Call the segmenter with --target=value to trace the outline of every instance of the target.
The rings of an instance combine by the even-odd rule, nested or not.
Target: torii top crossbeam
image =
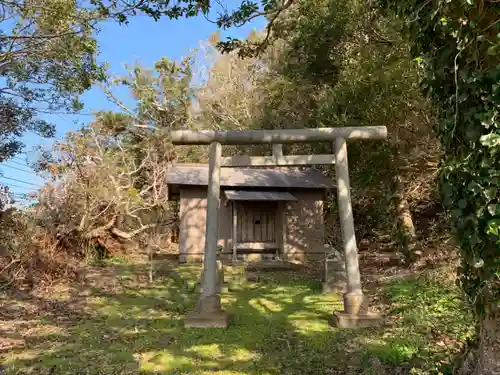
[[[223,131],[218,131],[202,130],[198,131],[188,130],[179,130],[171,132],[171,140],[173,144],[182,145],[207,145],[213,142],[229,145],[258,144],[282,144],[333,141],[337,138],[354,139],[387,139],[387,128],[384,126],[365,126],[363,127],[314,128],[308,129],[295,129],[261,130]]]

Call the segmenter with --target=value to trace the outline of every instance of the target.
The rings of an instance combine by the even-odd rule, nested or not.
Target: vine
[[[461,248],[462,261],[459,271],[458,281],[480,318],[492,313],[491,309],[497,306],[500,299],[500,2],[483,0],[386,0],[383,5],[408,20],[406,27],[411,43],[413,56],[426,67],[427,74],[423,84],[439,111],[439,121],[435,129],[445,153],[440,176],[440,188],[444,205],[447,209]]]

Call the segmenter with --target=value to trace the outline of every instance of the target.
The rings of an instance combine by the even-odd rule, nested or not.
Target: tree
[[[407,43],[398,33],[401,24],[394,17],[386,16],[364,3],[345,1],[302,1],[297,1],[280,14],[273,24],[271,43],[256,56],[238,57],[239,50],[218,54],[209,48],[209,55],[215,57],[205,85],[197,93],[201,116],[199,121],[216,128],[266,128],[270,129],[357,125],[383,125],[389,127],[389,141],[382,144],[352,144],[349,153],[354,193],[360,226],[370,230],[393,227],[393,211],[388,212],[387,207],[392,201],[398,216],[402,237],[400,242],[404,250],[410,254],[413,224],[409,208],[422,201],[433,199],[434,190],[430,182],[435,180],[438,163],[439,148],[431,130],[432,116],[429,112],[429,101],[422,96],[418,85],[423,70],[417,62],[411,60]],[[331,153],[331,144],[285,146],[286,152],[307,153]],[[267,31],[249,36],[249,42],[257,45],[267,39]],[[239,147],[234,152],[253,152],[246,148]],[[254,152],[270,152],[270,147],[263,148]],[[214,38],[211,46],[219,46],[218,39]],[[364,163],[368,156],[372,163]]]
[[[97,63],[98,46],[94,37],[99,31],[100,22],[111,19],[120,22],[128,22],[131,16],[141,13],[156,19],[163,16],[174,18],[182,16],[194,16],[208,9],[202,2],[185,1],[173,6],[169,5],[170,2],[137,0],[131,2],[119,0],[108,1],[94,0],[87,3],[81,3],[76,0],[35,0],[31,1],[11,0],[0,0],[0,75],[2,82],[0,89],[0,120],[2,124],[0,131],[0,162],[19,152],[23,145],[20,138],[26,131],[32,131],[44,137],[52,137],[55,131],[54,125],[38,118],[38,114],[65,111],[73,112],[83,109],[78,97],[97,81],[106,81],[105,65]]]
[[[114,78],[106,88],[107,96],[123,110],[117,113],[109,112],[98,113],[95,121],[76,132],[69,132],[64,140],[56,144],[51,152],[43,152],[38,162],[37,170],[48,172],[54,182],[41,193],[38,214],[43,227],[52,228],[54,235],[75,242],[74,247],[82,247],[86,241],[106,247],[116,245],[117,241],[134,240],[157,227],[166,232],[176,219],[176,213],[170,207],[167,188],[167,165],[177,159],[181,159],[184,151],[192,161],[193,156],[188,149],[176,150],[168,140],[169,131],[186,124],[191,117],[192,90],[190,86],[192,76],[190,56],[179,64],[163,59],[157,62],[154,70],[131,67],[128,75]],[[130,109],[114,94],[115,85],[124,86],[130,89],[138,104]]]
[[[83,109],[78,97],[95,82],[106,80],[105,66],[96,62],[98,48],[94,35],[99,32],[99,23],[104,20],[113,20],[123,23],[129,22],[130,18],[138,14],[142,14],[157,20],[162,17],[177,19],[181,17],[194,17],[202,14],[207,18],[214,4],[207,0],[185,0],[173,3],[169,1],[149,0],[92,0],[88,3],[81,3],[76,0],[36,0],[32,1],[10,0],[0,0],[0,74],[4,83],[0,89],[0,118],[3,125],[0,130],[0,162],[19,152],[23,145],[20,138],[26,131],[32,131],[44,137],[52,137],[55,131],[54,125],[38,118],[39,113],[59,111],[75,111]],[[266,1],[261,4],[245,0],[233,13],[223,8],[217,19],[212,21],[222,28],[240,25],[257,16],[277,13],[278,1]],[[235,40],[218,43],[221,48],[228,50],[237,45]],[[252,48],[256,51],[256,47],[248,45],[248,49]]]
[[[76,1],[40,0],[26,2],[15,0],[1,0],[0,5],[0,73],[4,83],[0,89],[0,116],[2,123],[0,134],[0,161],[10,157],[21,149],[22,144],[19,138],[25,131],[33,131],[48,138],[54,134],[54,126],[36,117],[40,113],[61,110],[76,110],[82,107],[77,98],[96,81],[105,79],[104,67],[96,63],[97,44],[91,35],[96,31],[97,24],[102,18],[96,11],[79,5]]]
[[[382,1],[382,9],[388,6],[407,23],[413,57],[426,74],[424,85],[435,105],[433,109],[425,108],[421,119],[427,120],[427,113],[434,114],[436,108],[438,119],[435,128],[441,144],[444,165],[440,172],[440,184],[443,202],[447,209],[462,248],[462,264],[459,274],[460,284],[478,314],[480,339],[475,374],[495,374],[500,372],[498,338],[500,275],[500,172],[499,97],[500,68],[498,57],[500,52],[499,29],[500,8],[497,1]],[[256,2],[244,2],[240,8],[223,19],[234,24],[243,23],[258,15],[267,15],[269,22],[265,37],[253,49],[251,44],[235,40],[219,43],[219,47],[225,52],[237,49],[241,55],[262,54],[262,47],[290,35],[294,45],[281,66],[292,73],[291,80],[275,80],[276,86],[290,89],[291,98],[314,98],[309,104],[301,101],[301,108],[311,108],[310,114],[321,112],[331,118],[370,119],[361,105],[358,109],[351,95],[357,91],[347,90],[343,105],[320,105],[316,98],[322,97],[313,90],[325,81],[328,86],[337,83],[345,60],[333,64],[329,63],[341,47],[354,60],[352,45],[338,43],[343,34],[373,39],[388,56],[394,56],[394,39],[380,33],[379,25],[367,28],[374,19],[369,12],[377,8],[376,4],[351,2],[354,8],[358,7],[366,22],[360,24],[350,18],[361,13],[332,13],[329,22],[321,15],[325,8],[324,2],[286,1],[282,2],[264,2],[261,9]],[[280,120],[289,124],[297,121],[299,112],[289,111]],[[363,92],[372,78],[361,75],[361,83],[354,74],[354,81]],[[281,92],[275,101],[267,100],[275,114],[283,98],[288,98]],[[358,49],[358,56],[363,56],[361,67],[371,58]],[[405,146],[392,155],[401,158],[401,150],[412,153]],[[395,110],[390,116],[401,114],[396,107],[387,107]],[[373,114],[388,112],[381,106]],[[390,134],[400,135],[405,133],[391,129]],[[340,4],[330,2],[330,6],[339,10]],[[313,84],[309,88],[310,95],[303,95],[308,91],[307,81]],[[422,150],[425,157],[425,144],[415,148]],[[415,82],[404,77],[402,83]],[[402,93],[417,93],[413,88]],[[411,168],[412,162],[399,170]],[[379,98],[376,89],[374,95],[371,99]],[[392,145],[399,145],[397,137]],[[343,107],[349,110],[336,112]],[[362,27],[350,28],[351,24]],[[368,54],[377,52],[367,49]],[[388,78],[389,85],[395,82]]]
[[[474,374],[500,374],[500,175],[500,27],[500,4],[494,1],[423,1],[384,1],[384,5],[407,21],[408,37],[412,45],[412,54],[426,66],[427,75],[423,85],[438,108],[439,120],[435,129],[444,151],[443,166],[440,176],[440,190],[461,247],[461,265],[459,269],[459,283],[477,314],[479,339],[475,357]]]

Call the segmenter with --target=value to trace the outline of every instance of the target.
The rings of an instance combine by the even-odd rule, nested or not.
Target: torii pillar
[[[334,155],[331,155],[330,160],[334,159],[336,167],[337,192],[347,278],[347,291],[344,295],[344,311],[333,311],[332,322],[338,327],[349,328],[372,325],[380,320],[378,315],[369,312],[362,290],[361,284],[350,191],[346,139],[387,139],[387,128],[382,126],[350,127],[277,130],[217,131],[199,131],[179,130],[171,133],[172,144],[181,145],[210,145],[206,232],[204,257],[203,290],[195,310],[185,317],[185,326],[199,328],[226,328],[229,321],[228,314],[222,310],[217,285],[217,247],[220,195],[221,145],[280,144],[322,142],[334,142]],[[296,156],[281,156],[271,165],[290,165],[298,162],[302,165],[317,164],[313,159],[328,159],[328,154],[315,156],[307,156],[303,159]],[[252,166],[258,163],[270,165],[266,158],[255,158],[249,161]]]
[[[368,311],[368,303],[364,296],[362,291],[358,257],[358,251],[355,234],[351,196],[350,182],[348,168],[347,147],[345,138],[336,138],[334,143],[336,180],[337,184],[337,202],[339,212],[344,252],[347,281],[347,292],[343,295],[344,303],[344,311],[334,311],[332,319],[333,325],[344,328],[353,328],[371,326],[378,323],[381,320],[379,314]]]

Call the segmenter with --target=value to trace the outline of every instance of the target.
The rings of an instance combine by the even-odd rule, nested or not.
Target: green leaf
[[[139,193],[137,189],[133,188],[129,188],[126,192],[127,196],[132,197],[130,198],[135,198],[139,197]]]
[[[458,207],[461,209],[465,209],[463,208],[467,207],[467,200],[463,199],[460,199],[458,202]]]
[[[490,46],[487,50],[487,54],[491,56],[498,54],[497,53],[497,49],[498,45],[494,45]]]
[[[500,219],[496,219],[488,221],[487,226],[487,233],[491,235],[493,235],[499,237],[498,242],[500,242]]]
[[[452,209],[451,212],[452,217],[457,218],[461,217],[462,215],[462,210],[455,208],[456,209]]]
[[[489,133],[491,134],[484,135],[480,137],[480,141],[483,146],[489,147],[491,148],[496,147],[500,147],[500,135],[495,133]]]
[[[490,200],[494,199],[496,197],[498,190],[498,189],[494,187],[487,188],[489,189],[484,190],[484,193],[487,199]]]
[[[488,212],[493,216],[500,216],[500,204],[489,204],[488,207]]]
[[[492,166],[492,162],[490,158],[483,158],[481,161],[481,168],[486,169],[490,168]]]
[[[475,181],[473,181],[468,184],[468,189],[472,191],[474,194],[478,194],[482,192],[483,192],[484,188]]]

